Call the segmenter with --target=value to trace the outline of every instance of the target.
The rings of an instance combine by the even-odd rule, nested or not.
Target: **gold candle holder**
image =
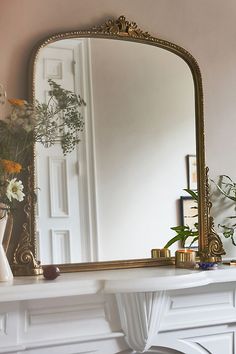
[[[164,249],[152,249],[151,252],[151,257],[154,258],[170,258],[171,256],[170,250],[166,248],[162,248]]]
[[[175,253],[175,266],[179,268],[194,268],[196,264],[196,251],[189,249],[180,249],[182,250],[177,250]]]

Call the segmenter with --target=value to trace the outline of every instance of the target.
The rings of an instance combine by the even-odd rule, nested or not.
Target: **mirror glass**
[[[81,95],[87,104],[82,109],[85,125],[80,142],[75,151],[64,157],[59,145],[46,149],[40,145],[36,145],[36,184],[38,188],[37,218],[38,257],[43,264],[60,263],[71,263],[146,258],[150,258],[152,248],[161,248],[176,234],[170,228],[181,224],[184,220],[180,201],[187,195],[183,190],[193,184],[196,190],[196,171],[187,156],[196,154],[195,111],[194,86],[192,75],[188,65],[178,56],[162,48],[146,44],[121,40],[96,38],[62,39],[44,46],[39,52],[35,68],[35,98],[41,102],[47,102],[49,88],[48,79],[52,79],[64,88]],[[180,244],[175,244],[171,247],[172,253]]]

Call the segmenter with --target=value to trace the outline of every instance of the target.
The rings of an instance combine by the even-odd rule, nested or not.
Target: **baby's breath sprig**
[[[64,155],[70,153],[80,141],[79,134],[84,129],[84,119],[82,114],[80,111],[81,107],[86,105],[85,101],[80,96],[68,90],[63,89],[60,85],[49,79],[48,81],[50,88],[49,95],[50,97],[47,104],[36,101],[35,108],[36,124],[34,130],[35,136],[35,140],[47,147],[51,146],[58,142],[60,142]]]

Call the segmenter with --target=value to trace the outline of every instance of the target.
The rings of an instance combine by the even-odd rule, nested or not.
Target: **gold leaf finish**
[[[212,207],[212,203],[210,200],[210,190],[209,181],[208,177],[209,169],[210,168],[206,167],[206,192],[205,197],[206,195],[207,215],[207,233],[206,233],[204,238],[205,248],[201,250],[200,255],[202,261],[214,261],[218,262],[221,261],[221,255],[225,255],[225,251],[223,247],[223,244],[219,236],[215,231],[214,226],[214,220],[210,213]]]
[[[27,182],[27,192],[24,204],[24,212],[26,219],[22,226],[22,230],[20,236],[20,240],[14,252],[13,257],[12,267],[14,275],[37,275],[42,274],[42,268],[39,261],[36,260],[36,242],[35,238],[32,233],[35,229],[35,220],[32,220],[32,211],[35,207],[34,192],[34,180],[32,177],[34,168],[31,165],[27,170],[25,178]],[[33,222],[33,225],[30,223]]]

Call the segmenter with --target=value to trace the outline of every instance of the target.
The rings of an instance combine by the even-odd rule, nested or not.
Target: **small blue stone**
[[[200,268],[204,270],[210,269],[214,267],[215,267],[216,263],[212,262],[200,262],[199,265]]]

